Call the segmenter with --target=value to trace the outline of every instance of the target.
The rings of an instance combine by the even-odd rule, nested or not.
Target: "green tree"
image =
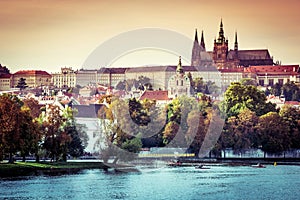
[[[283,94],[285,98],[286,101],[300,101],[300,90],[298,86],[293,82],[287,82],[287,83],[283,85],[282,90],[283,90]]]
[[[280,153],[289,149],[291,143],[288,137],[288,126],[283,120],[278,113],[274,112],[270,112],[266,114],[259,117],[258,128],[258,134],[259,142],[261,146],[261,149],[266,153],[274,153],[272,154]]]
[[[98,144],[100,147],[100,153],[105,163],[108,163],[109,158],[114,157],[113,165],[114,163],[115,165],[120,158],[126,159],[132,159],[136,156],[137,148],[139,152],[141,144],[136,140],[140,140],[138,136],[138,131],[135,131],[135,128],[138,128],[138,125],[134,123],[130,123],[131,117],[128,110],[129,110],[128,101],[127,102],[123,100],[119,99],[113,99],[105,110],[106,114],[106,119],[102,120],[102,127]],[[130,156],[124,156],[124,149],[126,155],[132,155]],[[137,145],[135,149],[134,145]]]
[[[282,86],[278,83],[277,83],[273,85],[271,89],[270,93],[276,96],[280,96],[282,93]]]
[[[60,157],[61,156],[62,156],[64,160],[67,153],[67,146],[68,144],[71,140],[71,136],[67,134],[66,130],[65,129],[68,125],[72,124],[73,119],[72,118],[72,111],[69,107],[65,110],[61,110],[59,106],[53,105],[49,105],[46,109],[46,110],[45,114],[41,115],[42,126],[43,132],[44,137],[45,137],[43,145],[45,149],[49,152],[52,161],[53,160],[58,161]]]
[[[252,85],[253,86],[257,86],[257,84],[255,80],[256,79],[248,78],[244,78],[240,80],[240,83],[245,86]]]
[[[16,87],[20,89],[22,91],[28,87],[27,82],[26,84],[26,79],[24,78],[20,78],[18,81],[17,86]]]
[[[223,108],[228,117],[232,116],[236,116],[243,110],[247,108],[252,111],[256,113],[257,116],[260,116],[271,111],[276,111],[275,106],[275,105],[270,103],[266,103],[266,98],[265,94],[261,91],[258,90],[255,86],[249,85],[242,85],[241,83],[235,82],[236,83],[231,83],[231,84],[226,91],[224,95]]]
[[[284,105],[280,110],[279,114],[282,118],[284,122],[288,125],[288,128],[289,138],[291,142],[291,149],[299,149],[300,147],[300,113],[299,109],[289,105]]]
[[[228,122],[231,127],[232,138],[231,145],[233,146],[230,146],[234,151],[240,153],[244,153],[245,150],[258,147],[258,145],[256,133],[256,127],[258,122],[258,118],[255,113],[255,112],[250,111],[249,109],[244,109],[246,110],[241,111],[239,115],[237,117],[233,116],[228,119]]]

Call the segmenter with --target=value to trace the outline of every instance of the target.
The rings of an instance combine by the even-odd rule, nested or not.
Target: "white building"
[[[61,72],[57,73],[53,73],[52,76],[52,81],[53,85],[59,88],[66,88],[75,87],[76,85],[76,71],[72,70],[72,68],[71,68],[63,67],[65,68],[61,68]]]

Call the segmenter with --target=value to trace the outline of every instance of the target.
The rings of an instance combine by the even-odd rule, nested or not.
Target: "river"
[[[300,199],[300,166],[291,166],[279,165],[275,167],[268,164],[266,168],[254,168],[247,166],[229,167],[231,166],[210,166],[210,169],[196,169],[193,167],[165,167],[154,169],[142,169],[141,172],[119,173],[113,172],[105,172],[101,170],[82,170],[80,173],[56,176],[36,176],[0,179],[0,199],[76,199],[80,200],[85,199],[98,199],[102,200],[109,199],[128,199],[132,200],[155,199],[237,199]]]

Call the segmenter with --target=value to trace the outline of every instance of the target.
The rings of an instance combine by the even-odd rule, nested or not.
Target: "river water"
[[[179,167],[175,168],[165,167],[154,169],[142,169],[141,172],[120,173],[112,172],[105,172],[101,170],[84,170],[76,174],[55,176],[38,176],[24,177],[0,179],[0,199],[79,199],[77,200],[98,199],[102,200],[109,199],[128,199],[132,200],[159,199],[228,199],[300,199],[300,166],[286,166],[282,165],[274,166],[269,165],[265,168],[254,168],[247,166],[232,167],[228,166],[211,166],[210,169],[196,169],[193,167]]]

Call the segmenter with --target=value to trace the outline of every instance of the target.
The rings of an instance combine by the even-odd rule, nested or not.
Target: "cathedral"
[[[248,50],[239,50],[238,47],[237,31],[235,34],[234,50],[228,48],[228,39],[225,39],[222,20],[221,20],[219,33],[218,38],[214,40],[214,46],[213,51],[206,51],[204,39],[203,31],[202,31],[200,43],[199,44],[197,31],[196,29],[194,42],[192,51],[191,66],[210,66],[215,65],[218,69],[235,68],[242,66],[245,67],[251,66],[266,65],[273,65],[273,59],[270,55],[268,49]]]

